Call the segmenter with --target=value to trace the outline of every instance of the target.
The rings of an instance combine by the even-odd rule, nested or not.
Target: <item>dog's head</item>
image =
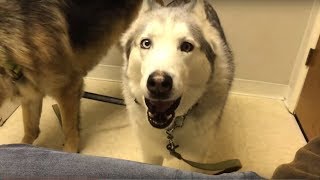
[[[215,17],[214,22],[208,20],[207,3],[201,0],[194,0],[178,7],[162,7],[150,1],[145,1],[139,16],[122,38],[122,45],[124,49],[124,56],[125,60],[124,71],[124,86],[140,103],[144,103],[146,108],[149,121],[152,126],[160,129],[168,127],[172,122],[176,114],[183,115],[194,105],[204,92],[207,84],[213,73],[214,61],[219,52],[224,38],[223,33],[218,18],[214,12]],[[218,27],[214,27],[212,23],[216,23]]]

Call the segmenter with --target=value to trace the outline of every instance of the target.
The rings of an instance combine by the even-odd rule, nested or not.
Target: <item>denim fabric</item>
[[[240,172],[213,176],[198,173],[190,172],[159,166],[130,161],[111,158],[90,156],[78,154],[68,153],[35,147],[30,145],[12,144],[14,145],[4,145],[0,146],[0,178],[17,178],[21,177],[28,178],[42,177],[59,178],[101,178],[124,179],[130,178],[131,179],[198,179],[202,178],[209,179],[263,179],[253,172]]]

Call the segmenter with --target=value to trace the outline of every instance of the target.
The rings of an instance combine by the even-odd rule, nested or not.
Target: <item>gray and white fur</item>
[[[175,117],[183,116],[191,109],[186,118],[184,126],[174,132],[175,142],[181,146],[176,150],[181,152],[185,158],[200,162],[204,160],[205,155],[209,150],[210,141],[214,139],[214,133],[225,104],[234,75],[233,57],[227,42],[217,14],[210,4],[203,0],[191,0],[190,2],[182,1],[170,5],[174,7],[161,7],[151,1],[144,1],[142,9],[137,19],[124,35],[121,42],[124,49],[125,62],[123,68],[123,92],[127,106],[129,117],[135,128],[135,132],[141,144],[145,161],[149,163],[162,164],[163,160],[171,157],[166,148],[167,142],[165,130],[174,124],[175,119],[169,124],[162,124],[168,119],[157,121],[151,118],[156,116],[163,117],[167,116],[166,109],[170,109],[172,104],[179,103],[174,113]],[[150,78],[156,72],[156,80],[168,78],[173,80],[169,89],[160,84],[161,88],[154,92],[149,82]],[[162,128],[154,128],[160,124]],[[180,103],[177,101],[181,98]]]

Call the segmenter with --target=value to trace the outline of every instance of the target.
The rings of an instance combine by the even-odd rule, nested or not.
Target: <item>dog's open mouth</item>
[[[180,97],[177,99],[172,101],[168,101],[152,100],[145,98],[145,102],[148,108],[147,114],[149,122],[152,126],[156,128],[163,129],[169,126],[172,122],[175,116],[175,111],[178,107],[180,103],[181,97]]]

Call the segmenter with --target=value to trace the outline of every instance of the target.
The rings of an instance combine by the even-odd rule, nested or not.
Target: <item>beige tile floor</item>
[[[280,164],[289,162],[293,159],[295,151],[306,143],[300,130],[294,118],[287,110],[283,102],[279,100],[231,94],[226,105],[222,121],[221,127],[217,133],[216,141],[212,145],[215,150],[215,154],[208,154],[206,159],[213,159],[216,155],[224,159],[236,157],[241,159],[243,166],[242,171],[253,171],[267,178],[271,176],[275,168]],[[138,161],[142,161],[141,151],[137,141],[134,137],[130,124],[126,115],[124,107],[85,99],[82,99],[82,116],[80,128],[81,130],[81,153],[91,155],[112,157]],[[38,146],[61,150],[63,143],[63,135],[57,119],[51,107],[55,103],[51,98],[46,98],[44,102],[40,126],[41,130],[41,134],[34,144]],[[21,108],[20,107],[0,129],[0,144],[18,143],[22,137],[23,131]],[[117,97],[121,97],[120,83],[89,79],[86,79],[86,85],[85,89],[88,91]],[[189,168],[182,163],[174,159],[164,163],[165,166],[187,169]]]

